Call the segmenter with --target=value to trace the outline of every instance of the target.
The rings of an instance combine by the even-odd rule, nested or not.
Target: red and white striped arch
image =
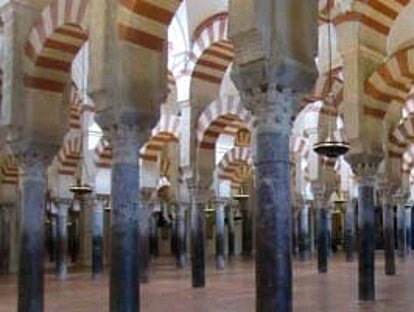
[[[367,33],[385,38],[389,35],[392,25],[402,11],[410,2],[410,0],[367,0],[369,1],[354,0],[349,8],[345,8],[345,11],[335,15],[333,21],[336,26],[348,22],[353,22],[361,24],[361,30]],[[336,5],[341,5],[340,1],[336,1]],[[331,0],[322,0],[326,2]]]
[[[120,8],[118,18],[118,35],[120,39],[127,42],[159,53],[163,52],[166,47],[167,29],[182,0],[149,0],[145,1],[141,0],[119,0]]]
[[[411,86],[414,81],[414,46],[410,46],[396,52],[383,63],[367,80],[364,85],[364,90],[366,94],[375,100],[383,103],[382,107],[374,107],[373,104],[365,104],[364,109],[364,114],[377,118],[384,118],[387,111],[387,105],[398,105],[402,108],[405,104],[411,89]]]
[[[57,156],[58,164],[58,174],[63,175],[74,176],[76,172],[77,167],[80,160],[81,159],[82,141],[80,136],[73,136],[66,141],[59,152]]]
[[[142,160],[156,162],[159,158],[162,150],[165,145],[172,142],[178,143],[180,135],[180,117],[175,115],[162,115],[160,120],[156,127],[153,129],[151,137],[149,141],[143,147],[140,152],[140,156]]]
[[[193,45],[191,55],[190,72],[192,72],[192,78],[211,84],[220,85],[224,74],[234,58],[234,52],[232,43],[228,39],[227,35],[228,29],[228,13],[219,13],[209,18],[202,23],[200,25],[193,34]]]
[[[26,71],[25,80],[25,86],[29,88],[60,93],[63,91],[68,80],[71,68],[71,63],[83,44],[87,39],[86,21],[87,11],[89,0],[52,0],[50,4],[44,9],[39,19],[35,24],[29,36],[25,46],[25,54],[29,64],[29,70]]]
[[[396,127],[391,133],[389,137],[389,156],[393,158],[401,158],[406,150],[407,146],[414,140],[414,115],[410,114],[399,124]]]
[[[197,138],[200,148],[205,149],[214,149],[217,138],[222,134],[236,135],[238,130],[243,127],[250,128],[250,124],[252,120],[251,114],[246,110],[242,104],[239,96],[227,96],[211,103],[199,117],[197,125]]]
[[[224,154],[221,160],[218,165],[218,175],[220,179],[225,180],[229,180],[237,184],[241,183],[239,180],[238,173],[239,167],[243,166],[246,167],[246,166],[251,167],[252,165],[252,156],[251,149],[246,147],[234,147]]]
[[[19,181],[19,170],[18,163],[16,159],[13,155],[7,155],[4,160],[1,167],[2,175],[2,183],[5,184],[13,185],[17,185]]]
[[[95,148],[95,154],[94,158],[95,166],[100,169],[109,169],[112,167],[112,163],[113,155],[112,147],[109,141],[103,137],[101,139]]]

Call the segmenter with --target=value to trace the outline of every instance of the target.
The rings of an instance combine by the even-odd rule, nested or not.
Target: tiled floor
[[[398,264],[398,276],[388,277],[383,274],[383,262],[382,257],[378,255],[376,268],[377,302],[369,304],[360,304],[357,299],[357,263],[348,264],[344,262],[342,257],[336,257],[330,260],[330,272],[326,275],[317,275],[314,262],[294,263],[294,312],[349,312],[356,311],[399,312],[414,311],[414,257]],[[150,285],[141,286],[141,311],[162,312],[188,312],[192,311],[201,312],[219,311],[230,312],[249,312],[254,311],[254,274],[252,262],[237,261],[227,266],[225,271],[218,273],[213,268],[209,268],[207,281],[208,285],[205,289],[194,290],[190,288],[190,276],[188,270],[183,272],[176,271],[171,260],[163,259],[153,265]],[[61,282],[57,281],[52,274],[46,276],[45,312],[93,312],[108,311],[108,282],[107,278],[97,281],[92,281],[87,273],[77,272],[72,272],[67,281]],[[0,312],[16,312],[16,292],[15,277],[0,277]]]

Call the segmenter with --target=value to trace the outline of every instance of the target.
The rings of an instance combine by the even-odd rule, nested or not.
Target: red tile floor
[[[330,272],[326,275],[317,275],[315,262],[294,263],[294,312],[349,312],[356,311],[399,312],[414,311],[414,258],[409,258],[403,263],[398,263],[398,276],[388,277],[383,274],[383,261],[382,256],[378,254],[376,268],[377,302],[369,304],[360,304],[357,299],[357,263],[345,263],[342,256],[337,256],[330,260]],[[209,267],[207,273],[207,288],[195,290],[190,288],[190,270],[182,271],[175,270],[172,259],[162,259],[153,264],[150,284],[141,286],[141,311],[160,312],[190,311],[203,312],[221,311],[226,312],[254,312],[254,274],[252,262],[236,260],[232,264],[228,264],[224,272],[216,272],[213,267]],[[67,281],[57,281],[51,273],[47,275],[45,281],[46,285],[45,312],[93,312],[108,311],[108,277],[95,281],[91,280],[87,272],[71,272]],[[16,312],[16,281],[14,276],[0,277],[0,312]]]

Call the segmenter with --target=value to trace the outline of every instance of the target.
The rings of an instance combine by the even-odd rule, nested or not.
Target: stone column
[[[152,257],[158,257],[159,253],[158,234],[158,226],[156,218],[154,214],[153,213],[150,217],[150,230],[149,228],[150,234],[150,253]]]
[[[411,250],[414,250],[414,208],[412,205],[411,210],[411,217],[410,215],[411,223],[411,247],[410,245]]]
[[[141,206],[139,210],[139,275],[141,283],[149,283],[150,255],[150,219],[152,212],[152,207],[150,202],[153,189],[149,188],[142,188],[140,192],[141,196],[140,201]]]
[[[12,244],[15,244],[15,241],[12,236],[13,220],[14,209],[15,209],[14,205],[10,203],[2,203],[0,206],[0,274],[6,274],[11,273],[10,266],[11,268],[12,254]]]
[[[354,155],[350,154],[349,158],[352,168],[360,179],[358,191],[358,243],[358,265],[359,299],[363,301],[370,301],[375,300],[375,220],[374,197],[374,190],[375,176],[379,164],[381,160],[381,155]]]
[[[19,159],[22,170],[21,181],[22,194],[20,242],[18,288],[18,312],[39,312],[43,311],[44,305],[44,287],[43,283],[44,279],[44,269],[43,265],[44,257],[44,223],[45,209],[46,179],[46,169],[51,159],[51,155],[55,155],[53,150],[48,152],[31,147],[27,149],[19,154]]]
[[[112,194],[111,239],[111,258],[110,281],[110,311],[139,311],[140,301],[139,291],[138,246],[138,221],[139,209],[138,205],[139,189],[139,151],[147,139],[147,135],[143,135],[138,127],[120,123],[113,127],[112,137],[113,155],[111,196]]]
[[[186,214],[186,208],[189,204],[181,202],[178,206],[177,211],[176,217],[177,239],[177,245],[176,264],[177,268],[182,269],[186,267],[187,258],[186,251]]]
[[[310,257],[310,239],[309,216],[309,205],[305,203],[302,208],[299,212],[298,233],[298,245],[299,259],[302,261],[308,260]]]
[[[91,225],[92,229],[92,278],[98,278],[102,275],[104,268],[104,206],[106,201],[105,197],[101,195],[97,195],[94,200],[92,215],[91,219],[92,223]]]
[[[252,213],[251,208],[249,204],[249,197],[239,197],[238,200],[240,206],[240,210],[243,218],[242,229],[242,255],[245,257],[249,257],[252,255],[253,243],[253,234]]]
[[[328,235],[328,213],[325,201],[321,198],[316,198],[316,228],[317,236],[316,234],[317,240],[317,265],[319,273],[327,273],[328,269],[328,246],[329,242]]]
[[[411,212],[412,208],[411,207],[411,203],[406,203],[405,208],[405,222],[406,242],[406,254],[410,254],[411,252],[411,243],[412,239],[411,234],[411,226],[412,228],[411,219]]]
[[[225,246],[225,239],[224,235],[225,229],[225,202],[221,200],[217,199],[215,202],[215,226],[216,234],[215,239],[216,237],[216,269],[221,270],[225,269],[224,268]]]
[[[72,202],[71,199],[65,198],[56,199],[57,211],[57,238],[56,261],[56,275],[58,279],[63,280],[67,279],[69,258],[68,255],[68,232],[67,228],[68,218],[68,213],[70,206]]]
[[[290,91],[281,89],[275,84],[266,84],[260,88],[247,90],[241,93],[242,100],[247,108],[253,112],[255,119],[254,139],[256,152],[256,166],[255,175],[257,200],[256,223],[256,311],[292,311],[292,257],[291,253],[292,239],[290,188],[289,139],[291,129],[292,111],[295,101]]]
[[[353,199],[349,198],[347,203],[345,215],[344,226],[344,245],[346,261],[349,262],[353,262],[354,260],[354,238],[355,230],[354,226],[355,222],[354,218],[355,214],[355,203]]]
[[[200,191],[198,187],[190,186],[191,202],[191,251],[192,273],[192,287],[197,288],[205,287],[205,213],[204,211],[205,207],[205,203],[200,195]]]
[[[228,257],[231,258],[235,256],[235,231],[234,216],[234,212],[233,203],[229,203],[227,207],[227,217],[228,237]]]
[[[383,222],[384,244],[385,268],[385,275],[396,275],[395,254],[395,247],[394,224],[394,210],[390,200],[391,196],[391,190],[386,186],[380,186],[379,191],[380,191],[381,199],[383,214]]]
[[[403,194],[399,194],[395,196],[395,200],[397,205],[397,253],[398,257],[402,260],[404,260],[406,255],[406,242],[405,219],[405,206],[406,198]]]

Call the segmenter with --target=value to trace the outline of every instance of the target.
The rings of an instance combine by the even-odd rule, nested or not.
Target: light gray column
[[[225,231],[225,202],[222,200],[216,198],[215,205],[215,224],[216,236],[215,234],[216,242],[216,269],[220,270],[224,270],[225,244],[225,239],[224,235]]]
[[[147,134],[139,133],[140,129],[137,127],[119,123],[114,128],[112,134],[113,155],[111,193],[112,197],[111,236],[111,257],[110,280],[110,311],[114,312],[127,311],[139,311],[140,307],[139,285],[138,252],[138,216],[140,207],[138,207],[139,191],[139,151],[147,139]]]
[[[57,208],[57,239],[56,262],[56,275],[59,279],[63,280],[67,278],[69,257],[68,256],[68,230],[67,232],[68,214],[69,208],[72,202],[70,199],[64,198],[60,198],[55,201]]]
[[[22,170],[21,180],[22,194],[20,246],[20,253],[18,285],[18,312],[39,312],[43,311],[44,277],[44,269],[43,265],[44,257],[44,218],[45,214],[46,174],[47,163],[49,165],[51,152],[47,154],[43,151],[31,148],[18,156]]]
[[[355,222],[354,218],[355,214],[355,202],[351,197],[346,204],[346,208],[344,224],[344,245],[346,261],[351,263],[354,259],[354,245],[355,241],[354,237],[355,233],[355,229],[354,226]]]
[[[178,206],[177,211],[176,219],[177,235],[177,247],[176,264],[177,268],[182,269],[186,267],[187,258],[186,249],[187,251],[186,241],[186,237],[187,233],[186,228],[186,210],[188,203],[181,202]]]
[[[227,218],[228,238],[228,256],[230,259],[235,256],[235,245],[236,241],[235,234],[234,211],[234,203],[230,202],[228,206],[226,211],[227,213]]]
[[[192,275],[192,286],[195,288],[200,288],[205,287],[205,210],[205,203],[201,194],[201,190],[196,186],[192,185],[189,187],[191,196],[191,253]]]
[[[92,231],[92,278],[98,278],[102,275],[104,268],[104,205],[106,201],[105,196],[97,195],[94,201],[92,209],[91,225]]]
[[[406,197],[401,195],[397,195],[396,197],[397,207],[397,253],[400,260],[405,260],[406,254],[406,241],[405,220],[405,203]]]

